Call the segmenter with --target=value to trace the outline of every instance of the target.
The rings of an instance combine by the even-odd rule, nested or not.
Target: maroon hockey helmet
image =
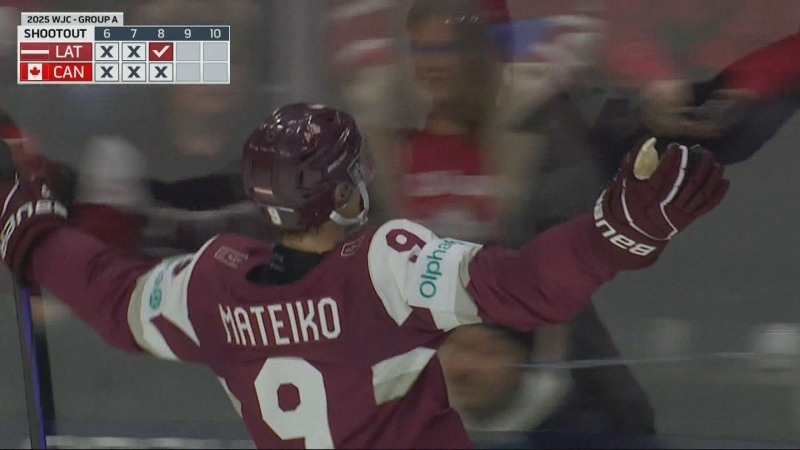
[[[242,158],[242,174],[245,193],[257,206],[273,226],[287,230],[305,230],[317,227],[329,220],[346,227],[362,225],[367,219],[369,201],[366,185],[371,177],[371,162],[363,144],[363,138],[353,118],[343,111],[330,107],[297,103],[278,108],[270,117],[251,133],[244,146]],[[349,183],[359,189],[363,200],[362,211],[356,218],[345,218],[336,211],[334,193],[339,183]]]

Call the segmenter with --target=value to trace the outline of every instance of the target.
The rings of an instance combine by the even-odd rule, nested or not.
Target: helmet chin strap
[[[363,225],[368,221],[369,203],[369,197],[366,184],[363,180],[357,184],[363,203],[363,209],[356,217],[348,218],[344,217],[335,210],[331,212],[330,217],[331,220],[340,226],[347,228],[352,227],[359,227]]]

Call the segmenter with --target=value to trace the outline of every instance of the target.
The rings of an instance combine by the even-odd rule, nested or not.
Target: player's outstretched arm
[[[190,255],[159,261],[138,258],[119,252],[107,244],[68,225],[66,208],[49,188],[44,163],[35,157],[15,164],[18,175],[17,183],[4,185],[5,202],[0,218],[3,227],[0,236],[0,256],[12,272],[29,283],[35,283],[49,291],[63,301],[107,342],[114,347],[131,352],[147,351],[161,358],[199,362],[199,343],[188,318],[186,293],[195,257]]]
[[[525,331],[547,324],[566,322],[587,305],[596,291],[622,271],[640,269],[653,265],[671,238],[718,205],[728,190],[729,182],[723,178],[724,169],[709,151],[673,144],[667,145],[660,158],[655,139],[648,139],[627,154],[617,174],[598,198],[593,212],[546,231],[519,250],[486,247],[463,241],[438,237],[423,226],[404,220],[389,221],[377,230],[370,244],[368,263],[372,285],[390,316],[399,324],[405,323],[415,309],[429,311],[435,329],[447,331],[459,326],[480,323],[503,325]],[[427,330],[430,323],[425,321],[421,326]]]
[[[143,276],[154,266],[156,262],[129,258],[121,258],[117,250],[96,238],[79,230],[68,227],[60,227],[42,238],[40,243],[30,250],[30,269],[31,278],[69,306],[79,318],[90,326],[110,345],[126,351],[141,352],[128,323],[128,311],[139,277]]]
[[[659,163],[653,138],[627,154],[615,178],[598,198],[593,215],[586,215],[541,234],[519,251],[485,248],[475,254],[468,266],[469,282],[467,290],[477,307],[477,314],[481,320],[527,330],[543,324],[567,321],[588,304],[595,291],[621,271],[641,269],[653,265],[671,238],[718,205],[728,190],[729,182],[723,178],[724,169],[708,151],[672,144],[667,146]]]

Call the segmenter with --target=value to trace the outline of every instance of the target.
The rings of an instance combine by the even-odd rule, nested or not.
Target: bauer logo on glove
[[[48,186],[50,173],[44,169],[46,161],[39,155],[13,158],[11,149],[4,134],[0,140],[0,172],[9,178],[0,180],[0,189],[5,197],[0,219],[2,226],[0,233],[0,257],[15,275],[25,280],[30,251],[45,235],[63,225],[66,221],[68,210]],[[10,178],[16,172],[16,181]]]
[[[646,267],[653,263],[667,242],[701,216],[707,213],[719,204],[728,190],[729,181],[723,178],[724,166],[718,163],[711,152],[696,146],[691,149],[676,143],[670,143],[661,153],[656,138],[650,138],[627,155],[614,179],[598,198],[594,211],[595,223],[605,241],[613,245],[617,252],[622,251],[623,258],[630,258],[629,268]]]
[[[41,199],[34,202],[29,201],[19,206],[14,214],[6,215],[5,208],[1,214],[8,217],[0,234],[0,256],[5,260],[8,249],[8,245],[11,237],[19,224],[25,220],[36,216],[40,216],[44,215],[48,216],[55,215],[65,218],[68,216],[66,207],[59,202],[50,198],[50,191],[46,185],[42,185],[41,190]],[[9,195],[9,197],[13,195],[18,188],[19,184],[16,184]]]

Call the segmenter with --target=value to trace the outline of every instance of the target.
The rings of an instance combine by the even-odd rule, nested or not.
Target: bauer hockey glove
[[[597,231],[594,238],[611,254],[617,266],[627,270],[644,268],[653,264],[669,240],[696,220],[717,206],[728,191],[729,181],[723,178],[724,166],[716,162],[712,153],[699,147],[690,148],[674,143],[668,144],[659,159],[655,138],[650,138],[626,155],[617,174],[597,200],[594,210],[594,218]]]
[[[47,182],[47,161],[37,155],[13,159],[17,175],[16,181],[0,181],[0,191],[5,197],[0,219],[2,226],[0,233],[0,256],[13,273],[26,281],[30,253],[38,242],[48,233],[64,225],[68,215],[66,206],[57,199]],[[3,159],[10,159],[10,149],[5,146],[0,151],[4,152]]]

